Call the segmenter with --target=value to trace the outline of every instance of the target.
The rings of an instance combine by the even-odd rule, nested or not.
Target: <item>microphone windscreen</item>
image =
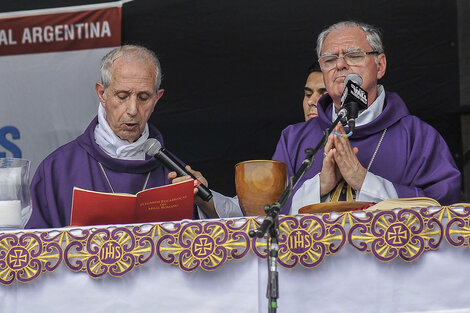
[[[161,143],[157,140],[154,138],[150,138],[146,140],[143,146],[145,153],[150,156],[155,156],[161,149]]]
[[[363,81],[362,77],[357,73],[349,73],[345,78],[344,83],[345,85],[350,81],[354,82],[357,85],[361,86]]]

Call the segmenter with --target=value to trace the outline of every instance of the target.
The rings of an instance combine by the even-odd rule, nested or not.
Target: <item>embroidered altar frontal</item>
[[[259,227],[262,217],[230,219],[174,222],[153,224],[113,225],[97,227],[68,228],[0,233],[0,284],[10,285],[16,282],[27,283],[53,272],[61,263],[71,270],[97,279],[106,275],[118,277],[125,275],[154,258],[169,266],[176,266],[187,273],[196,270],[215,271],[227,262],[236,262],[251,253],[262,259],[266,259],[266,238],[250,238],[248,232]],[[470,229],[470,208],[432,207],[417,209],[399,209],[391,211],[317,214],[290,216],[280,216],[280,226],[278,263],[285,268],[301,267],[314,268],[342,249],[347,244],[352,246],[360,253],[366,253],[380,261],[387,262],[397,259],[409,262],[417,260],[424,252],[437,249],[444,242],[454,247],[469,247]]]

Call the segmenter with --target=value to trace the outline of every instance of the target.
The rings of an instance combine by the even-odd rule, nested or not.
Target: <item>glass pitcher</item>
[[[0,158],[0,229],[10,229],[23,228],[31,213],[30,180],[30,161],[25,159],[13,158]]]

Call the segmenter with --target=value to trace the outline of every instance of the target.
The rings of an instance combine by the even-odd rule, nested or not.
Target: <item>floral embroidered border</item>
[[[189,272],[199,269],[207,271],[217,270],[227,262],[242,259],[251,252],[260,258],[266,258],[266,238],[250,238],[248,234],[259,226],[262,217],[221,220],[188,221],[135,225],[112,225],[100,227],[72,228],[27,232],[0,233],[0,284],[10,285],[16,281],[23,283],[31,282],[43,274],[53,272],[62,262],[71,271],[84,272],[96,279],[105,275],[120,277],[145,264],[155,257],[166,264],[179,267],[182,271]],[[439,208],[401,209],[376,212],[334,213],[292,216],[282,216],[279,221],[279,264],[288,269],[299,265],[308,268],[314,268],[323,262],[325,258],[338,252],[348,243],[359,251],[371,254],[380,261],[387,262],[396,259],[412,262],[419,258],[424,252],[437,249],[445,239],[452,247],[470,247],[470,207],[460,208],[443,207]]]

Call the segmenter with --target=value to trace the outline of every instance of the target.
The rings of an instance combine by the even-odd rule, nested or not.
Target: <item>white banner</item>
[[[121,44],[121,10],[123,1],[104,4],[18,12],[0,14],[0,95],[0,157],[11,157],[30,159],[32,173],[46,156],[61,145],[76,138],[83,132],[97,112],[98,99],[94,90],[94,83],[99,80],[99,66],[101,58],[111,49]]]

